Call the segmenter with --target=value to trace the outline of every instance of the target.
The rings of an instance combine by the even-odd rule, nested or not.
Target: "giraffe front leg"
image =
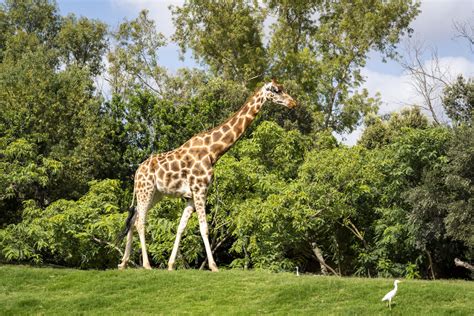
[[[184,210],[178,227],[176,236],[173,248],[168,264],[168,270],[171,271],[174,269],[174,266],[177,253],[182,234],[193,211],[194,210],[194,206],[191,200],[188,200],[186,208]]]
[[[195,197],[195,205],[198,216],[200,226],[200,230],[201,234],[205,247],[207,255],[209,267],[213,272],[218,272],[218,268],[214,260],[208,236],[208,228],[205,210],[205,197]]]

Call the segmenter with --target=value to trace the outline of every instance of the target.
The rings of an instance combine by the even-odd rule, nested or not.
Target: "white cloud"
[[[448,79],[451,81],[455,79],[460,73],[465,77],[474,77],[474,60],[469,60],[463,57],[445,56],[447,57],[441,57],[439,60],[441,68],[447,71],[448,75]],[[431,63],[434,61],[430,60],[425,63]]]
[[[383,114],[395,111],[400,108],[409,101],[412,100],[413,96],[411,92],[411,87],[409,83],[409,79],[407,75],[401,75],[399,76],[386,74],[368,69],[363,69],[362,74],[366,79],[365,86],[371,94],[380,93],[383,104],[379,112]]]
[[[474,12],[474,1],[470,0],[423,0],[420,7],[421,12],[410,26],[415,30],[416,36],[421,34],[423,39],[429,42],[433,42],[441,41],[452,38],[453,34],[453,21],[462,21],[472,19]]]
[[[399,75],[391,75],[365,68],[362,70],[362,74],[366,79],[364,86],[373,95],[377,92],[381,93],[382,105],[378,114],[385,114],[401,110],[403,107],[415,104],[423,104],[423,99],[414,90],[410,83],[411,79],[407,74],[402,73]],[[474,77],[474,61],[461,57],[448,56],[439,58],[439,64],[441,71],[446,72],[446,78],[449,82],[453,82],[460,73],[466,78]],[[363,127],[360,127],[350,134],[338,135],[334,135],[345,144],[351,146],[356,144],[363,131]],[[431,58],[430,60],[425,61],[424,66],[429,69],[434,62]],[[437,115],[444,119],[442,109],[438,109]]]
[[[411,84],[411,80],[410,76],[404,73],[397,75],[392,75],[386,74],[366,68],[362,70],[362,74],[366,79],[364,86],[372,94],[380,92],[383,104],[379,112],[383,114],[396,111],[407,105],[422,104],[423,100],[416,92]],[[452,83],[460,73],[466,78],[474,76],[474,62],[463,57],[446,56],[439,58],[439,65],[442,72],[446,73],[446,79]],[[430,68],[435,61],[431,59],[424,62],[426,68]]]
[[[150,16],[156,23],[158,31],[159,31],[169,38],[174,32],[174,26],[172,22],[172,17],[171,12],[169,9],[169,5],[177,6],[181,6],[184,2],[184,0],[109,0],[113,6],[120,8],[129,12],[128,17],[130,20],[130,16],[137,16],[140,11],[146,9],[150,12]]]
[[[197,63],[191,58],[191,53],[187,52],[184,56],[184,61],[180,59],[179,49],[177,45],[169,40],[175,31],[175,28],[172,21],[172,15],[169,6],[182,6],[185,0],[109,0],[112,6],[126,12],[126,18],[129,20],[136,18],[138,16],[139,12],[145,9],[149,11],[149,17],[155,21],[157,30],[167,37],[168,43],[163,47],[159,51],[160,62],[170,71],[175,71],[180,68],[185,67],[198,67]]]

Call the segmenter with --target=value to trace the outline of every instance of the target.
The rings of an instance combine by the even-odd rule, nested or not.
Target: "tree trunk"
[[[466,262],[464,262],[457,258],[455,258],[454,261],[455,265],[461,267],[463,267],[471,271],[472,272],[474,272],[474,266],[473,266],[470,264]]]
[[[429,269],[431,272],[432,279],[435,280],[436,278],[435,279],[435,274],[434,272],[432,258],[430,252],[427,250],[425,250],[425,252],[427,255],[429,263]]]
[[[329,274],[328,271],[329,270],[335,275],[340,276],[336,271],[327,264],[326,263],[322,254],[322,252],[321,250],[315,242],[311,242],[311,247],[319,263],[320,263],[321,271],[323,275],[327,275]]]
[[[320,248],[315,244],[317,243],[312,243],[312,248],[315,255],[320,264],[321,271],[323,275],[328,275],[328,271],[325,265],[325,261]]]

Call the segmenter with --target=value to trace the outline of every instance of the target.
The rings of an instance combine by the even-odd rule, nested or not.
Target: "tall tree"
[[[4,3],[0,4],[1,11],[4,12],[2,15],[3,22],[1,27],[6,29],[10,35],[17,32],[34,33],[40,41],[45,44],[51,45],[55,42],[53,40],[59,30],[61,21],[57,8],[54,3],[48,0],[6,0]]]
[[[142,10],[136,19],[120,24],[118,30],[113,33],[115,44],[108,56],[109,66],[108,70],[109,74],[109,81],[111,85],[113,94],[119,95],[123,98],[137,88],[147,89],[158,95],[162,93],[161,86],[167,75],[165,70],[159,63],[158,54],[158,50],[166,44],[166,40],[163,34],[156,30],[155,22],[149,18],[147,10]]]
[[[98,75],[102,69],[102,59],[108,46],[106,35],[107,31],[107,27],[105,23],[96,20],[92,20],[82,17],[78,19],[75,15],[71,14],[66,17],[62,18],[60,29],[57,36],[56,41],[62,58],[67,65],[73,64],[82,68],[88,66],[91,74]]]
[[[87,187],[88,180],[109,176],[112,162],[117,156],[111,149],[109,123],[104,115],[100,99],[95,92],[93,80],[105,44],[105,27],[102,23],[81,19],[81,23],[62,23],[54,2],[39,1],[7,1],[2,8],[2,15],[8,23],[8,32],[5,37],[0,65],[0,164],[1,174],[0,205],[7,205],[12,214],[5,221],[16,220],[23,201],[33,199],[41,206],[47,205],[59,197],[79,197]],[[66,62],[65,56],[73,56],[81,60]],[[71,33],[81,35],[73,41]]]
[[[403,34],[411,32],[409,24],[418,13],[418,4],[411,1],[382,1],[378,0],[364,1],[327,1],[321,0],[303,1],[267,0],[270,11],[277,15],[277,20],[274,24],[269,47],[269,55],[272,62],[272,73],[289,80],[294,80],[302,90],[303,98],[314,111],[320,111],[322,115],[320,119],[321,128],[328,128],[340,132],[353,130],[360,121],[361,116],[372,108],[372,104],[361,97],[357,90],[363,81],[360,71],[365,64],[368,53],[373,50],[378,51],[388,57],[394,57],[396,45]]]
[[[250,87],[261,80],[267,65],[263,44],[262,33],[264,14],[257,1],[250,0],[222,1],[199,0],[197,1],[186,1],[182,7],[172,7],[173,19],[176,29],[173,39],[178,43],[184,54],[187,49],[191,49],[195,58],[209,66],[212,73],[225,79],[245,83]]]
[[[438,159],[430,159],[433,166],[425,168],[421,174],[421,178],[418,184],[406,192],[406,198],[412,208],[409,218],[413,227],[413,233],[416,239],[416,247],[424,251],[428,256],[433,277],[445,277],[455,274],[452,268],[454,259],[459,256],[471,259],[474,249],[474,202],[473,198],[474,188],[474,131],[472,127],[460,126],[450,135],[448,140],[444,139],[444,148],[433,155],[442,154]],[[424,146],[419,146],[419,151]]]

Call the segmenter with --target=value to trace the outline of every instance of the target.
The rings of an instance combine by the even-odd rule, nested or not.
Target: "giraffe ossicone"
[[[136,198],[136,208],[132,207],[123,232],[120,238],[127,236],[126,246],[122,260],[118,267],[123,270],[127,265],[131,251],[134,227],[137,229],[142,249],[143,267],[151,270],[146,248],[145,235],[145,218],[148,210],[164,196],[184,197],[187,201],[187,205],[184,210],[179,224],[172,252],[168,264],[168,269],[173,271],[181,236],[194,209],[198,216],[201,234],[207,255],[209,268],[213,271],[219,271],[214,260],[208,236],[208,229],[205,210],[206,196],[213,177],[213,167],[218,160],[240,137],[255,118],[264,103],[268,101],[291,108],[296,106],[295,100],[284,91],[282,86],[273,80],[256,91],[241,108],[223,123],[213,129],[194,136],[177,149],[164,153],[153,155],[140,164],[135,174],[134,191],[134,198]]]

